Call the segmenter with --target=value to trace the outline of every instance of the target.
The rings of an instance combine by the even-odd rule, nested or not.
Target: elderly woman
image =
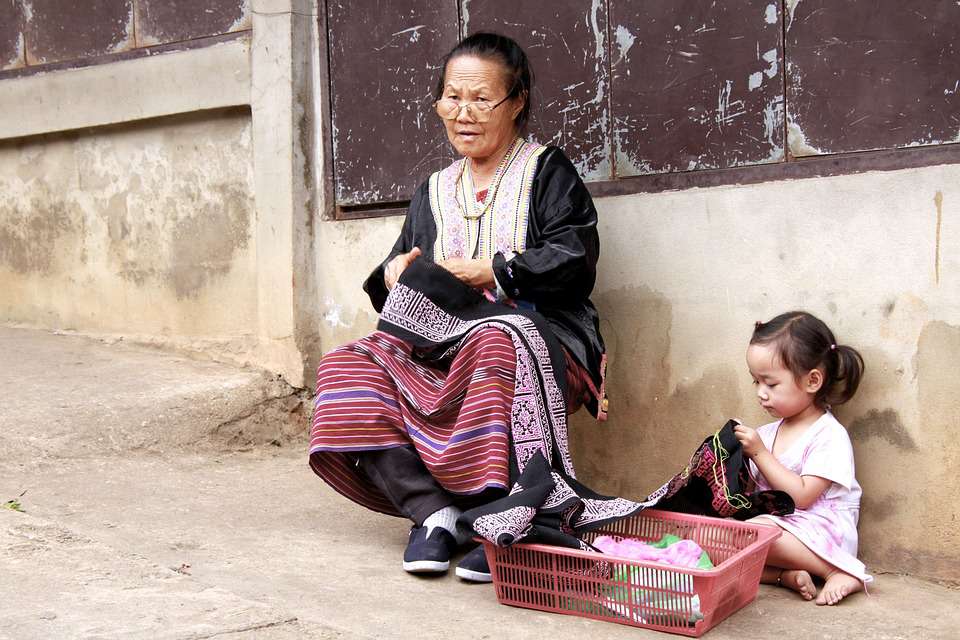
[[[446,572],[455,549],[469,537],[456,523],[463,510],[505,496],[528,460],[539,451],[552,466],[574,476],[566,439],[566,416],[585,404],[598,419],[606,416],[603,388],[604,351],[596,310],[590,301],[599,251],[596,208],[575,169],[560,149],[531,143],[520,137],[529,118],[532,75],[525,53],[511,38],[480,32],[461,41],[444,59],[434,102],[451,144],[462,158],[428,178],[414,194],[400,236],[388,256],[365,281],[364,288],[381,317],[376,333],[328,353],[320,363],[310,453],[311,468],[337,491],[368,508],[414,521],[402,565],[409,572]],[[483,553],[474,549],[457,566],[457,575],[468,580],[490,580]]]

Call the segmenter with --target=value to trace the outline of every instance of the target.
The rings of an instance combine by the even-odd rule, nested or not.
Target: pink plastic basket
[[[658,541],[665,533],[696,541],[707,553],[716,567],[708,570],[689,569],[614,556],[537,544],[519,544],[503,548],[484,542],[498,601],[503,604],[609,621],[690,636],[699,636],[754,599],[770,545],[780,536],[779,528],[721,519],[647,509],[637,515],[585,535],[588,542],[601,535],[629,537],[647,542]]]

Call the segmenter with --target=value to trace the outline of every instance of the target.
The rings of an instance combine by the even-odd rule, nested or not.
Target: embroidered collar
[[[471,220],[481,218],[491,210],[495,202],[501,181],[519,151],[523,146],[523,140],[517,137],[502,158],[486,191],[486,197],[481,200],[477,196],[468,158],[462,158],[457,181],[457,203],[460,208],[463,217]]]
[[[525,247],[527,226],[533,181],[539,157],[546,147],[518,138],[503,159],[502,164],[487,190],[486,198],[478,202],[477,194],[465,159],[457,160],[444,169],[433,174],[429,181],[430,205],[437,231],[433,255],[437,261],[454,257],[487,259],[498,253],[522,253]]]

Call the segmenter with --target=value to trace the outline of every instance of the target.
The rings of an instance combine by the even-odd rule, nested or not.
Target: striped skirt
[[[439,485],[452,494],[473,495],[490,488],[508,489],[510,482],[509,474],[511,419],[517,356],[511,336],[497,328],[484,325],[467,334],[446,366],[430,367],[412,358],[412,345],[381,330],[326,354],[319,365],[315,409],[311,432],[310,463],[314,471],[340,494],[369,508],[392,515],[400,515],[394,506],[356,466],[353,453],[412,444]]]

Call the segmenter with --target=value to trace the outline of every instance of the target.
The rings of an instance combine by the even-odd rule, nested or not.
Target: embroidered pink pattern
[[[473,527],[477,534],[496,544],[510,544],[526,536],[531,528],[531,523],[536,513],[536,509],[531,507],[519,506],[507,510],[482,516],[473,521]]]
[[[549,509],[557,506],[572,498],[578,497],[571,487],[563,479],[559,473],[551,472],[555,487],[543,502],[543,508]]]

